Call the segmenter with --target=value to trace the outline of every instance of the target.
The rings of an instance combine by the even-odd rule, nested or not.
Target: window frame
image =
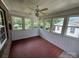
[[[63,30],[64,23],[65,21],[65,17],[63,16],[59,16],[61,17],[58,16],[56,17],[52,17],[51,20],[50,32],[56,34],[61,34],[62,36],[63,32],[62,33]],[[61,33],[57,33],[52,31],[54,24],[53,25],[54,19],[55,18],[64,18],[63,23],[62,30],[61,28]]]
[[[29,18],[27,17],[26,17],[15,15],[11,15],[11,19],[12,31],[16,31],[23,30],[28,30],[26,29],[25,28],[25,18]],[[21,18],[22,22],[22,29],[20,29],[14,30],[13,27],[12,21],[12,17],[17,17]],[[31,28],[28,29],[33,29],[34,25],[34,21],[30,18],[31,22]]]
[[[69,17],[73,17],[72,15],[68,16],[70,15],[66,16],[61,16],[48,18],[50,21],[50,28],[48,32],[50,32],[64,36],[75,38],[77,37],[75,37],[66,35],[67,30],[69,21]],[[53,22],[53,18],[64,18],[63,23],[63,24],[62,28],[61,33],[52,32],[51,29],[53,25],[52,20]],[[21,17],[23,21],[22,20],[22,30],[23,28],[25,31],[25,24],[24,25],[23,23],[26,23],[24,22],[24,18],[27,18],[25,17]],[[43,20],[44,28],[42,29],[45,29],[45,21],[44,20],[46,19],[41,19]],[[32,20],[32,25],[33,23],[32,28],[34,28],[34,20]],[[37,25],[39,26],[38,29],[40,26],[40,19],[38,19],[39,24]],[[79,16],[79,15],[75,15],[74,17],[77,16]],[[21,16],[16,16],[19,17]]]
[[[2,30],[4,32],[0,34],[0,38],[3,39],[2,43],[0,39],[0,51],[6,42],[8,37],[6,26],[5,13],[5,11],[1,8],[0,7],[1,17],[2,25],[4,26],[0,28],[0,32],[3,27],[3,29],[5,30]]]
[[[64,27],[66,27],[66,30],[64,36],[72,38],[79,39],[79,38],[73,36],[67,35],[67,30],[69,26],[68,27],[69,19],[71,17],[79,17],[79,15],[71,15],[67,16],[66,15],[68,22],[65,23],[68,24]]]
[[[23,30],[24,29],[24,25],[23,22],[24,24],[23,17],[14,15],[13,16],[12,14],[11,18],[12,30],[13,31]],[[17,17],[21,18],[22,23],[21,26],[22,24],[22,29],[13,29],[13,26],[12,19],[13,21],[12,17]]]

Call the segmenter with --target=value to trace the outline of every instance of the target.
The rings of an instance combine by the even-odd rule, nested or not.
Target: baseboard
[[[40,36],[34,36],[32,37],[25,38],[14,40],[13,41],[13,42],[16,41],[27,39],[28,39],[36,37],[42,37]]]

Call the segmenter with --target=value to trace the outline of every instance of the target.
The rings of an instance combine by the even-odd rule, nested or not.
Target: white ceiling
[[[34,7],[35,10],[35,2],[38,6],[39,4],[39,9],[48,8],[48,10],[43,13],[51,14],[49,13],[54,13],[66,10],[77,7],[79,6],[79,0],[35,0],[37,1],[33,0],[3,0],[4,2],[7,6],[10,12],[11,11],[17,11],[23,13],[28,13],[26,14],[31,13],[34,11],[32,10]],[[31,8],[32,8],[32,9],[31,9]]]

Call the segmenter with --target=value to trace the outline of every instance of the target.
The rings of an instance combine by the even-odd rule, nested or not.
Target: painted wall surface
[[[27,38],[35,36],[38,36],[39,35],[38,31],[39,33],[38,28],[34,28],[36,29],[32,29],[22,30],[18,30],[12,31],[12,40],[16,40],[20,39]]]
[[[75,55],[73,56],[78,56],[79,58],[79,39],[74,38],[60,35],[59,34],[51,33],[45,30],[36,28],[34,29],[23,30],[13,31],[12,34],[12,40],[18,40],[19,39],[31,37],[40,35],[42,37],[51,43],[56,45],[62,49],[70,54]]]
[[[77,39],[69,37],[63,36],[58,34],[52,33],[47,32],[46,30],[40,29],[40,36],[47,40],[48,41],[56,45],[62,49],[70,54],[75,55],[78,57],[79,57],[79,39]]]

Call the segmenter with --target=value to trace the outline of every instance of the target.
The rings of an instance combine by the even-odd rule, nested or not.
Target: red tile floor
[[[34,37],[20,40],[14,41],[12,43],[11,50],[9,56],[11,58],[51,58],[54,57],[52,58],[57,57],[63,52],[63,50],[56,46],[50,43],[44,39],[39,36],[38,37]]]

